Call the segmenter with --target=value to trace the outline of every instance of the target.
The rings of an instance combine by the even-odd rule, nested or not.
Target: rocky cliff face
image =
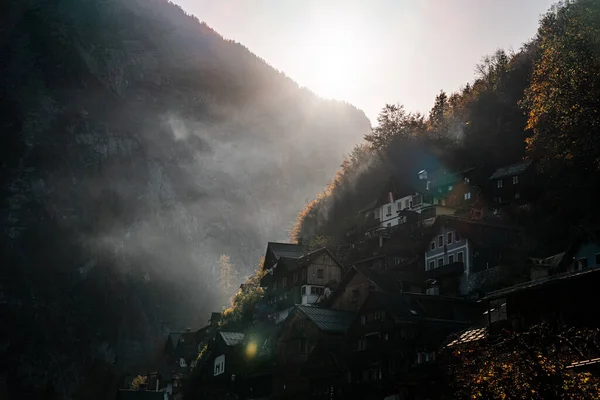
[[[222,304],[223,294],[217,290],[215,264],[220,254],[227,254],[247,274],[262,254],[266,240],[284,240],[297,213],[322,187],[338,166],[342,155],[370,128],[365,115],[351,106],[319,99],[234,42],[228,41],[177,7],[162,0],[33,0],[9,2],[1,7],[0,59],[9,61],[0,65],[0,151],[1,229],[0,312],[7,324],[0,328],[0,352],[6,393],[60,398],[102,396],[118,374],[133,371],[154,355],[167,330],[202,325],[209,311]]]

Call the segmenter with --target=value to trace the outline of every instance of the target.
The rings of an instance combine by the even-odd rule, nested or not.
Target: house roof
[[[524,172],[531,164],[531,161],[526,161],[499,168],[490,176],[489,180],[499,179],[508,176],[517,175]]]
[[[170,341],[173,348],[176,348],[179,341],[179,339],[183,333],[179,332],[170,332],[168,338]]]
[[[371,210],[375,208],[377,208],[378,203],[378,199],[374,199],[365,205],[357,212],[359,213],[363,213]]]
[[[487,326],[484,327],[476,327],[470,328],[458,335],[458,337],[446,346],[450,347],[471,342],[478,341],[487,338]]]
[[[353,312],[341,311],[308,306],[297,305],[296,308],[305,314],[309,319],[315,323],[320,330],[333,333],[343,333],[347,331],[355,315]]]
[[[591,242],[595,243],[600,244],[600,229],[590,229],[582,227],[579,227],[578,231],[569,245],[560,261],[559,265],[563,271],[565,267],[566,267],[573,261],[573,257],[579,249],[583,243],[587,242]]]
[[[584,369],[592,367],[596,367],[600,366],[600,358],[592,358],[594,359],[589,359],[577,362],[572,363],[571,365],[567,366],[567,369]]]
[[[226,345],[229,346],[234,346],[243,341],[244,337],[244,333],[240,332],[232,332],[223,331],[219,332],[219,334],[223,339]]]
[[[298,258],[307,253],[307,247],[303,245],[295,244],[291,243],[269,242],[266,248],[271,251],[275,256],[278,259],[282,257],[291,258]]]
[[[567,272],[519,284],[503,289],[491,292],[479,301],[498,299],[519,292],[537,289],[541,287],[545,287],[572,279],[585,279],[600,272],[600,268],[594,268],[579,272]]]

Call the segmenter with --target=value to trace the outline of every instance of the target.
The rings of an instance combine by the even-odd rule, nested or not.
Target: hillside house
[[[456,298],[447,298],[408,293],[391,293],[372,291],[368,295],[349,329],[346,340],[348,363],[348,383],[345,393],[347,399],[384,398],[395,396],[399,398],[427,398],[421,396],[434,395],[440,376],[436,364],[436,352],[449,334],[467,328],[479,313],[477,304]]]
[[[533,165],[530,161],[524,161],[497,169],[489,178],[489,190],[490,196],[493,200],[493,205],[496,209],[511,205],[526,206],[535,199],[537,192],[535,185],[535,172]]]
[[[424,256],[425,263],[424,267],[430,279],[427,294],[466,295],[478,289],[471,284],[470,279],[476,274],[503,265],[512,265],[519,262],[520,229],[510,226],[493,224],[482,221],[471,220],[463,218],[446,216],[437,218],[430,234]]]
[[[600,267],[600,230],[596,229],[592,229],[580,228],[565,252],[564,256],[561,260],[559,268],[561,272],[566,272],[583,271],[592,268],[596,268]]]
[[[421,293],[423,289],[424,283],[426,277],[422,270],[404,271],[390,271],[378,269],[372,265],[372,261],[378,261],[377,257],[373,260],[368,260],[354,264],[345,275],[337,290],[331,296],[326,305],[336,310],[357,311],[362,305],[371,292],[401,293],[408,292]]]
[[[340,398],[335,395],[339,393],[345,376],[345,369],[342,361],[344,337],[354,317],[354,313],[327,309],[310,306],[296,305],[287,318],[283,323],[276,338],[275,352],[278,367],[274,374],[273,397],[279,396],[287,398],[309,398],[323,399]]]
[[[263,300],[271,309],[272,320],[278,323],[284,320],[291,309],[295,304],[310,305],[315,304],[327,297],[340,281],[342,274],[342,266],[336,259],[330,251],[324,248],[308,253],[304,253],[304,246],[275,243],[269,243],[265,260],[264,269],[269,272],[261,279],[261,286],[265,288],[265,295]]]
[[[594,307],[590,307],[597,297],[595,293],[600,282],[600,268],[589,268],[585,270],[565,272],[504,288],[487,294],[481,301],[488,308],[493,308],[495,304],[501,303],[506,304],[506,313],[509,324],[513,330],[524,330],[543,321],[553,323],[562,323],[569,326],[594,327],[600,326],[600,312]]]

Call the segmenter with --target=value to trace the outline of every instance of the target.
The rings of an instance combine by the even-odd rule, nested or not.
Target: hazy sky
[[[202,20],[225,37],[239,42],[296,81],[322,96],[348,101],[363,110],[375,125],[378,113],[385,103],[403,103],[408,110],[426,112],[431,108],[436,94],[442,89],[448,92],[454,91],[474,77],[474,68],[484,55],[493,53],[498,47],[517,49],[535,34],[539,18],[556,0],[174,0],[182,7]]]

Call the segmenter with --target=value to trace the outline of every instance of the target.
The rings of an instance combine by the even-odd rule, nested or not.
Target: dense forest
[[[204,326],[210,311],[219,310],[246,275],[252,272],[267,240],[285,239],[297,213],[338,168],[339,160],[371,127],[363,112],[345,103],[322,100],[258,58],[240,44],[227,40],[167,0],[10,0],[0,4],[0,180],[1,269],[0,274],[0,398],[111,398],[127,372],[138,373],[163,345],[168,331]],[[231,268],[223,283],[219,278],[221,264]]]
[[[593,0],[579,0],[557,5],[542,17],[537,34],[518,51],[510,52],[501,49],[483,59],[476,67],[476,78],[451,95],[441,91],[428,115],[407,112],[402,105],[386,105],[381,112],[375,129],[365,136],[365,142],[356,146],[324,191],[303,210],[292,233],[293,240],[320,241],[334,248],[342,242],[346,231],[360,222],[356,213],[382,191],[390,176],[407,182],[422,169],[460,171],[467,168],[484,166],[488,171],[525,159],[535,162],[538,173],[538,185],[543,194],[527,219],[521,221],[541,245],[536,250],[542,254],[553,254],[556,245],[564,246],[564,235],[579,225],[593,226],[600,223],[593,194],[599,189],[597,176],[600,166],[600,2]],[[484,188],[486,182],[475,182]]]

